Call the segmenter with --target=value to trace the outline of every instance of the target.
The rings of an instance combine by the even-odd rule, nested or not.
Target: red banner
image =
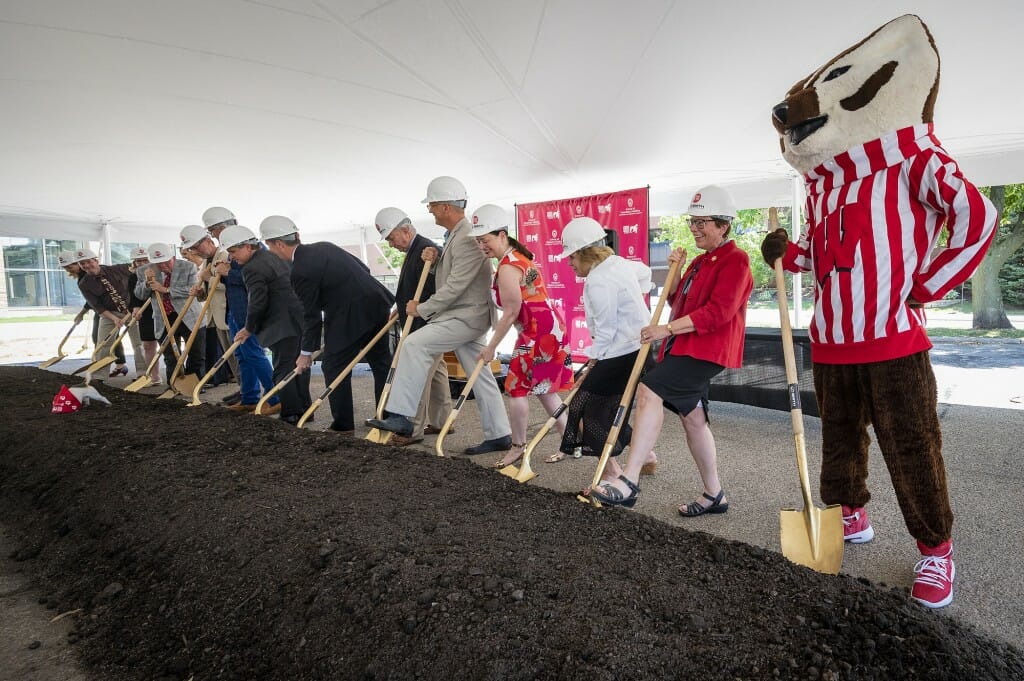
[[[535,254],[535,264],[542,274],[550,297],[563,314],[569,329],[569,346],[576,361],[586,361],[581,351],[592,343],[586,325],[582,296],[584,279],[576,277],[567,259],[559,261],[555,258],[562,252],[561,237],[563,228],[572,219],[578,217],[590,217],[598,221],[609,233],[608,242],[619,256],[649,265],[649,234],[648,187],[605,194],[535,203],[517,205],[518,239]]]

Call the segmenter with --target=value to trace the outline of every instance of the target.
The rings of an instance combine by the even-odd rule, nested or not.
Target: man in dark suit
[[[424,248],[435,246],[434,242],[418,234],[407,213],[395,207],[389,207],[379,210],[375,220],[375,225],[381,237],[392,247],[406,254],[401,268],[395,295],[400,324],[404,326],[406,319],[406,304],[413,299],[423,269],[426,265],[422,258]],[[414,429],[410,437],[395,435],[391,442],[400,445],[420,441],[424,435],[438,434],[452,409],[451,394],[446,363],[438,356],[413,421]],[[432,273],[427,279],[420,297],[421,302],[428,300],[435,293],[435,279]],[[415,331],[426,325],[426,320],[418,317],[413,320],[411,331]]]
[[[306,372],[311,364],[311,356],[320,346],[321,332],[324,338],[324,351],[321,358],[325,380],[329,385],[386,324],[394,298],[386,288],[372,276],[365,264],[339,247],[329,242],[301,244],[297,227],[288,217],[271,215],[261,223],[260,230],[268,249],[283,261],[291,263],[291,284],[302,303],[304,314],[302,349],[294,367],[300,372]],[[330,429],[347,434],[354,434],[354,409],[350,373],[329,396],[333,420]],[[364,359],[370,366],[374,376],[376,401],[379,401],[390,368],[391,352],[386,334],[369,350]]]
[[[236,334],[232,340],[243,343],[255,335],[261,344],[273,353],[273,382],[280,382],[294,367],[300,351],[303,315],[301,303],[292,289],[287,265],[262,248],[255,234],[246,227],[234,225],[224,229],[220,238],[230,257],[241,266],[248,294],[246,324]],[[305,410],[298,385],[292,380],[280,392],[281,407],[280,419],[294,425],[299,421]]]

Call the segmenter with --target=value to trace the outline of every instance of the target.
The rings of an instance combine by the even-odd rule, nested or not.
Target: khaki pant
[[[100,314],[97,339],[98,344],[95,356],[97,360],[111,353],[111,345],[116,341],[117,334],[108,341],[104,341],[115,327],[114,322]],[[137,323],[129,327],[127,334],[133,347],[135,370],[139,376],[145,371],[147,365]]]
[[[449,319],[438,322],[431,322],[411,334],[403,344],[387,409],[389,413],[399,414],[411,419],[416,414],[427,384],[432,378],[432,367],[445,351],[453,350],[467,375],[472,372],[476,362],[476,357],[484,347],[483,333],[468,326],[459,319]],[[509,436],[511,430],[503,399],[493,376],[490,371],[482,371],[473,388],[484,434],[486,440]]]
[[[431,379],[425,386],[416,415],[413,420],[415,426],[414,428],[413,437],[422,437],[426,426],[429,425],[439,429],[443,426],[452,409],[451,393],[448,377],[447,368],[442,356],[437,359],[432,368]]]

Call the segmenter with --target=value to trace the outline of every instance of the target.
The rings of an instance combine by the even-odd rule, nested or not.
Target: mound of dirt
[[[742,679],[1024,679],[1024,654],[911,603],[905,594],[848,578],[819,575],[762,549],[685,531],[627,511],[593,509],[565,495],[517,483],[462,459],[444,459],[288,427],[274,420],[103,389],[113,407],[92,406],[74,415],[49,414],[62,377],[35,369],[3,368],[0,372],[4,417],[0,426],[0,513],[21,538],[13,557],[30,562],[45,598],[61,612],[82,608],[70,637],[88,669],[99,677],[121,679],[238,679],[419,678],[528,679],[715,678]]]

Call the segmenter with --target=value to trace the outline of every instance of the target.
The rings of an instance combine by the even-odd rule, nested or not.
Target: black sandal
[[[641,489],[622,474],[617,479],[624,482],[630,490],[629,496],[624,495],[615,487],[609,487],[605,484],[606,494],[600,492],[596,489],[591,490],[591,496],[604,504],[632,508],[635,504]]]
[[[706,513],[715,514],[725,513],[729,507],[729,502],[722,502],[725,493],[724,488],[714,498],[706,493],[701,494],[704,498],[713,503],[709,506],[704,506],[696,501],[690,503],[678,509],[680,515],[686,517],[694,517],[702,515]]]

